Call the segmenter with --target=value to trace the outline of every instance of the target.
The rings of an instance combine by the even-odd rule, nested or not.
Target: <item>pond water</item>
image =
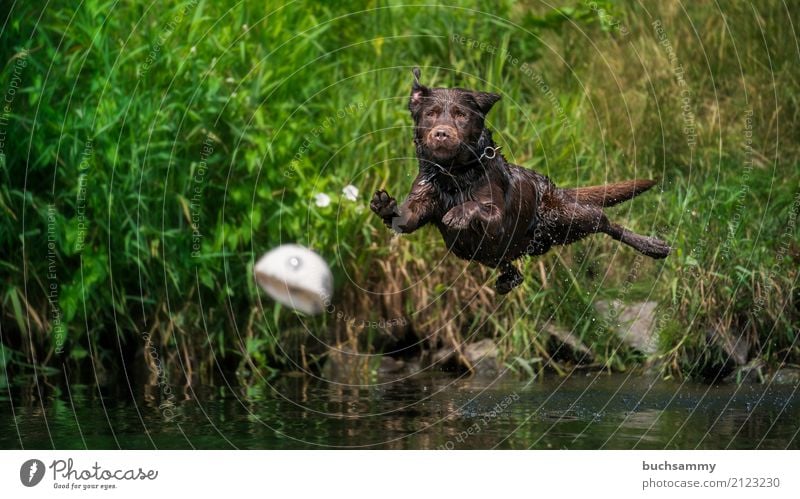
[[[157,385],[130,389],[123,383],[121,387],[74,386],[61,390],[43,385],[5,391],[0,396],[0,448],[114,449],[119,448],[200,449],[223,448],[273,449],[326,448],[451,449],[695,449],[779,449],[800,447],[800,399],[797,386],[756,384],[714,386],[685,382],[654,381],[637,376],[584,373],[563,378],[553,377],[527,382],[514,377],[484,380],[436,374],[361,385],[335,384],[306,377],[282,377],[251,388],[172,388],[176,394],[172,402]]]

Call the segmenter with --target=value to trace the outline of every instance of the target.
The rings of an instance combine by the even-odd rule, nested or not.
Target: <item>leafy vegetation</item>
[[[720,376],[738,362],[763,361],[767,367],[800,362],[797,335],[800,316],[798,223],[798,51],[792,26],[800,25],[799,13],[780,2],[711,4],[667,2],[646,9],[637,3],[565,2],[557,11],[534,2],[459,2],[453,6],[424,7],[389,1],[269,4],[204,0],[117,3],[89,0],[77,9],[67,2],[14,3],[0,43],[3,67],[0,91],[5,92],[0,195],[3,284],[2,371],[23,374],[34,364],[43,373],[87,369],[114,375],[139,364],[146,338],[151,338],[166,365],[207,383],[220,370],[249,375],[312,367],[325,357],[324,341],[373,352],[394,348],[404,334],[404,348],[434,349],[487,337],[497,340],[507,366],[534,375],[546,367],[565,370],[581,358],[563,354],[545,329],[549,323],[571,330],[590,349],[596,365],[617,371],[639,366],[646,358],[623,344],[592,307],[598,299],[658,300],[659,363],[665,375]],[[367,209],[368,195],[380,186],[402,197],[416,172],[406,102],[414,65],[421,66],[425,84],[479,88],[503,94],[489,122],[510,161],[544,172],[560,185],[588,185],[636,177],[660,178],[662,188],[615,209],[613,217],[632,229],[674,241],[675,253],[662,263],[645,260],[608,238],[594,237],[525,263],[526,285],[502,300],[491,293],[492,272],[447,255],[434,229],[394,239]],[[265,250],[286,241],[309,245],[331,262],[338,285],[334,313],[311,319],[290,313],[259,293],[251,277],[254,260]],[[359,188],[356,202],[342,194],[348,184]],[[380,322],[400,318],[403,327],[380,327]],[[317,194],[328,194],[331,205],[315,202]]]

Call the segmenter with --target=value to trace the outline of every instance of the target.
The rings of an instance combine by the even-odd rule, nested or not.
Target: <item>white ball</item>
[[[274,299],[284,305],[308,314],[320,314],[331,300],[333,289],[333,277],[329,266],[318,254],[307,248],[296,244],[284,244],[263,255],[255,265],[254,272],[257,283]]]

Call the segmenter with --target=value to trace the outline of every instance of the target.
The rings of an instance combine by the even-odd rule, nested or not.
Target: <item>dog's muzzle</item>
[[[460,142],[457,130],[450,126],[444,126],[440,125],[432,128],[428,133],[427,142],[429,147],[435,151],[438,150],[453,150],[457,148]]]

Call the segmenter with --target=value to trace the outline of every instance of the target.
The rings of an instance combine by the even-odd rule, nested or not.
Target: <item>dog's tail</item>
[[[565,194],[572,200],[578,203],[591,205],[601,207],[609,207],[631,199],[636,196],[648,190],[657,183],[655,180],[644,180],[638,179],[597,186],[584,187],[564,190]]]

